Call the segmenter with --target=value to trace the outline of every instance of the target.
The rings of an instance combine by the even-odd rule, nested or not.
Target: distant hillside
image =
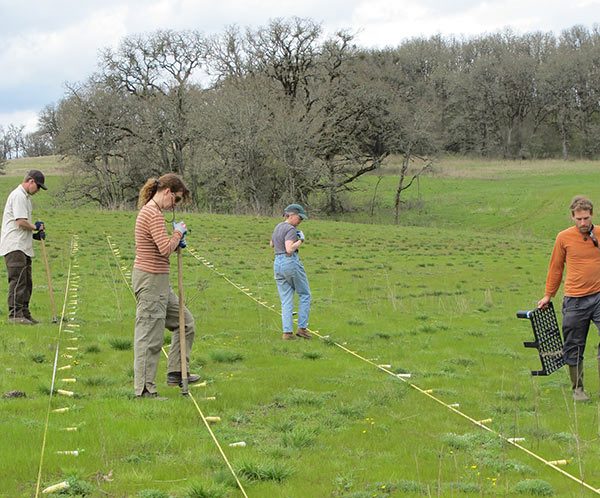
[[[60,158],[62,157],[57,155],[55,156],[47,156],[27,158],[22,158],[9,160],[5,168],[6,176],[24,176],[27,171],[31,169],[38,169],[47,175],[60,175],[65,174],[68,167],[68,160]]]

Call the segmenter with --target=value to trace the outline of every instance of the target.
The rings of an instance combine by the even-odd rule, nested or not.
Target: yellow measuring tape
[[[248,498],[246,493],[233,468],[230,463],[214,433],[210,427],[209,423],[202,411],[196,400],[190,391],[188,395],[192,401],[213,441],[217,447],[228,468],[235,479],[238,486],[244,497]],[[128,278],[129,275],[127,265],[121,260],[120,251],[112,241],[111,237],[108,235],[106,236],[109,247],[110,247],[121,275],[127,286],[133,298],[136,298]],[[162,351],[166,358],[169,356],[163,346]]]
[[[514,438],[508,437],[494,430],[486,425],[492,419],[481,420],[477,420],[471,417],[459,410],[451,403],[447,403],[432,394],[431,390],[421,388],[415,384],[408,381],[401,374],[397,374],[391,371],[385,366],[379,365],[342,345],[334,341],[329,340],[330,343],[349,354],[369,364],[399,380],[407,384],[412,388],[474,424],[483,429],[495,435],[504,441],[519,449],[560,473],[600,496],[600,490],[593,487],[584,481],[563,470],[557,466],[562,461],[550,461],[535,453],[518,443]],[[276,313],[280,313],[276,310],[274,305],[270,305],[264,299],[257,297],[250,291],[251,289],[241,284],[235,282],[217,269],[214,264],[202,256],[195,250],[188,245],[187,249],[190,254],[208,268],[258,304]],[[307,329],[313,334],[323,340],[328,340],[328,336],[323,336],[317,331]]]

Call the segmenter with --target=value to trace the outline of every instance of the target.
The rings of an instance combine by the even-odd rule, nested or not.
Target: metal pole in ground
[[[180,346],[181,368],[181,395],[189,395],[188,386],[188,374],[185,326],[185,305],[183,281],[183,267],[181,247],[177,247],[178,276],[179,312],[179,338]]]
[[[52,284],[51,275],[47,254],[45,243],[45,241],[42,237],[40,240],[41,246],[42,257],[44,261],[47,278],[49,293],[51,307],[52,317],[52,323],[56,323],[58,322]]]

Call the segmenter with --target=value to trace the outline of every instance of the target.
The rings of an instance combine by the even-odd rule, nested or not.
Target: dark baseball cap
[[[43,173],[41,171],[37,170],[31,170],[27,173],[27,177],[32,179],[35,181],[39,188],[44,189],[42,190],[47,190],[47,187],[45,185],[45,177]]]
[[[297,204],[290,204],[285,208],[284,213],[292,214],[296,214],[299,215],[302,220],[308,219],[308,217],[304,209],[301,205]]]

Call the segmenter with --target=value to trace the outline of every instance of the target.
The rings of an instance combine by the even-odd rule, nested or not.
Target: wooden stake
[[[52,284],[51,275],[44,239],[40,239],[41,247],[42,257],[44,261],[47,278],[50,300],[52,316],[52,323],[56,323],[58,322]]]
[[[183,266],[181,248],[177,247],[178,273],[178,282],[179,304],[179,331],[180,349],[181,365],[182,395],[189,395],[188,384],[188,375],[186,346],[185,327],[185,303],[183,281]]]

